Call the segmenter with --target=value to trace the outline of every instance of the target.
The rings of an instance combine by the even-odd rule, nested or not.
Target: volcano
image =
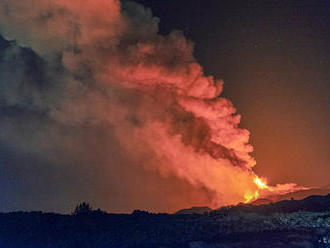
[[[330,192],[330,186],[329,185],[319,188],[312,188],[293,192],[284,194],[274,194],[270,195],[266,198],[259,198],[255,200],[248,203],[240,203],[236,205],[237,207],[246,206],[252,207],[255,206],[267,205],[282,202],[294,200],[296,201],[300,201],[308,199],[310,197],[318,197],[329,196]],[[175,213],[178,214],[205,214],[214,210],[210,208],[205,206],[195,207],[197,206],[189,208],[180,210]],[[221,207],[215,211],[223,209],[223,207]],[[234,205],[230,207],[235,207]]]
[[[278,194],[270,195],[266,198],[260,198],[250,203],[251,205],[255,205],[255,206],[267,204],[287,200],[301,200],[314,195],[324,196],[330,194],[330,185],[327,185],[327,186],[319,188],[314,188],[302,190],[285,194]]]

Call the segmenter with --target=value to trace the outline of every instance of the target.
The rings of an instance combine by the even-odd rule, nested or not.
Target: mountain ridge
[[[310,197],[320,197],[325,196],[330,198],[330,188],[328,186],[320,188],[315,188],[293,192],[281,195],[272,195],[266,198],[260,198],[250,203],[244,204],[246,203],[240,203],[236,205],[232,206],[224,206],[217,209],[212,209],[206,206],[194,207],[179,210],[174,214],[201,214],[208,213],[221,210],[228,208],[240,208],[253,209],[254,207],[265,206],[272,205],[270,206],[275,206],[290,205],[294,202],[298,204],[300,208],[306,208],[303,206],[301,206],[300,201],[303,201],[304,204],[307,204],[304,200]],[[330,207],[330,201],[329,204]],[[263,207],[266,208],[268,207]]]

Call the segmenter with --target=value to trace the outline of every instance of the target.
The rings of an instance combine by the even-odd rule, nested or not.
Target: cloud
[[[154,17],[149,9],[130,1],[102,0],[83,0],[75,1],[53,0],[5,0],[0,3],[0,33],[7,41],[7,46],[1,51],[0,76],[1,129],[0,140],[9,147],[18,152],[31,154],[49,166],[73,171],[67,182],[75,188],[84,191],[91,202],[95,202],[111,210],[126,210],[137,207],[161,211],[176,209],[194,204],[205,204],[213,206],[236,203],[244,199],[245,191],[255,190],[253,167],[255,162],[251,156],[252,148],[249,144],[249,132],[239,127],[240,117],[230,101],[220,96],[223,82],[204,75],[202,67],[197,63],[193,55],[193,44],[176,30],[167,36],[158,35],[158,19]],[[61,193],[58,197],[64,201],[74,201],[72,194]],[[109,198],[117,203],[108,203]]]

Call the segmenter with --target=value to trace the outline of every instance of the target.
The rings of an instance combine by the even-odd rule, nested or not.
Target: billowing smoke
[[[186,40],[180,32],[174,32],[166,36],[158,35],[158,19],[152,16],[151,11],[133,2],[112,0],[1,0],[0,5],[0,33],[8,41],[1,51],[0,78],[1,129],[0,138],[1,143],[13,150],[30,155],[48,167],[60,168],[68,173],[67,183],[55,198],[59,202],[66,198],[87,200],[109,210],[128,210],[132,208],[144,208],[156,211],[173,210],[195,204],[204,204],[212,206],[236,203],[244,200],[245,194],[256,190],[252,168],[256,163],[250,155],[252,148],[249,144],[249,131],[239,128],[240,118],[230,101],[220,96],[223,82],[204,75],[202,67],[194,60],[192,43]]]

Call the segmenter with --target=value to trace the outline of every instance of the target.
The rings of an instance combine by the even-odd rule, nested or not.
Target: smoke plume
[[[249,132],[239,127],[240,117],[230,101],[221,97],[223,81],[204,75],[202,67],[197,63],[193,55],[193,44],[176,30],[167,36],[158,34],[158,19],[152,15],[151,11],[134,2],[113,0],[1,0],[0,5],[0,31],[7,44],[1,49],[0,72],[0,142],[7,148],[32,157],[33,162],[67,175],[54,196],[58,202],[69,205],[76,200],[87,200],[109,210],[127,211],[133,208],[143,208],[155,211],[171,211],[194,204],[205,204],[211,206],[237,203],[243,200],[245,194],[256,190],[252,168],[256,164],[250,154],[253,149],[249,142]],[[46,196],[51,191],[46,191],[45,195],[35,196],[38,201],[53,204]],[[60,182],[50,178],[50,184]]]

